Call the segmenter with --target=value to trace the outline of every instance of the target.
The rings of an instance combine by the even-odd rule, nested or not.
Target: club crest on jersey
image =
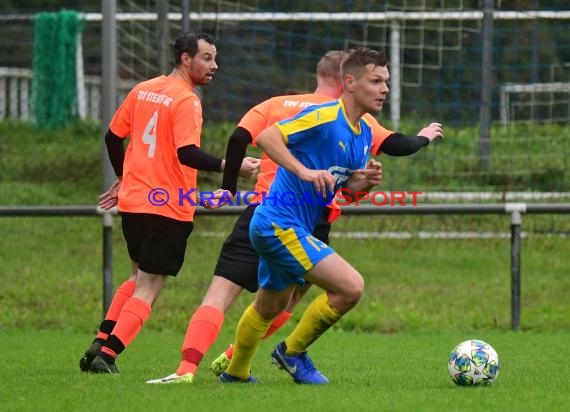
[[[337,185],[341,185],[349,179],[353,172],[354,171],[348,168],[337,166],[333,166],[328,169],[329,174],[330,172],[334,177]]]

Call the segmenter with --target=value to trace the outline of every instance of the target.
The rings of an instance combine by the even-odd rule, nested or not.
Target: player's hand
[[[424,128],[418,132],[417,136],[423,136],[427,137],[430,141],[431,142],[436,139],[443,139],[443,129],[441,124],[439,123],[431,123],[430,125]]]
[[[213,196],[204,199],[200,199],[200,204],[207,209],[211,210],[220,208],[227,204],[231,204],[233,199],[234,199],[234,195],[232,195],[231,191],[222,189],[218,189],[213,192]]]
[[[110,209],[118,204],[118,194],[121,184],[121,180],[117,179],[106,192],[102,193],[99,197],[99,201],[98,205],[101,209],[106,210]]]
[[[259,170],[260,163],[260,159],[252,157],[245,157],[242,162],[240,170],[239,175],[247,179],[251,179],[255,177]]]
[[[301,180],[308,182],[312,182],[314,186],[316,191],[322,195],[323,199],[327,198],[328,193],[334,193],[335,179],[331,173],[326,170],[319,170],[305,169],[298,175]]]
[[[365,169],[360,169],[355,172],[362,176],[366,179],[366,183],[371,186],[374,186],[380,184],[382,180],[382,163],[374,159],[370,159],[367,164]]]

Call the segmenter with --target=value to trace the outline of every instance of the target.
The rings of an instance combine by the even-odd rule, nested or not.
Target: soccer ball
[[[473,339],[459,343],[453,350],[449,359],[448,366],[449,373],[452,379],[456,384],[461,386],[484,385],[492,384],[497,378],[499,371],[499,359],[497,354],[493,347],[484,341]]]

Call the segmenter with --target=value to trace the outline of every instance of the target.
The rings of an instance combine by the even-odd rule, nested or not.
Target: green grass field
[[[336,250],[360,270],[366,280],[366,292],[360,303],[339,325],[344,330],[392,333],[406,331],[465,330],[494,328],[502,330],[510,329],[510,239],[381,239],[363,240],[333,237],[332,243]],[[87,332],[92,330],[100,323],[102,280],[101,224],[98,218],[49,218],[0,218],[0,248],[3,254],[1,299],[0,324],[4,328],[40,330],[51,329]],[[567,298],[570,291],[570,281],[564,256],[570,249],[570,238],[532,234],[522,240],[522,261],[521,329],[526,330],[545,331],[570,330],[570,302]],[[196,219],[196,228],[190,239],[185,264],[179,276],[168,283],[156,304],[154,313],[146,327],[158,330],[184,330],[189,315],[198,304],[210,281],[213,268],[224,236],[209,237],[201,234],[210,231],[225,233],[235,217],[202,217]],[[114,233],[114,278],[116,287],[128,276],[130,266],[118,219]],[[228,313],[228,322],[235,322],[252,296],[244,293],[234,309]],[[344,224],[371,226],[370,217],[351,217],[334,228],[336,234],[342,234]]]
[[[507,236],[484,239],[421,239],[421,231],[481,231],[509,235],[509,216],[344,216],[333,227],[332,246],[362,272],[367,286],[360,304],[311,348],[311,356],[332,382],[323,387],[298,386],[270,364],[269,350],[293,328],[309,299],[302,302],[289,324],[261,347],[252,372],[265,382],[261,385],[221,386],[206,367],[232,339],[238,318],[254,296],[244,293],[227,313],[223,333],[205,359],[195,384],[188,386],[148,386],[144,382],[173,372],[178,362],[181,343],[188,320],[208,286],[219,249],[236,217],[198,217],[188,246],[186,262],[178,278],[172,280],[163,291],[143,332],[119,358],[119,376],[94,376],[78,372],[78,360],[91,341],[102,316],[102,243],[100,218],[0,217],[0,353],[8,370],[0,384],[0,408],[7,411],[196,410],[342,411],[352,410],[450,411],[454,410],[495,411],[564,411],[568,409],[570,372],[566,358],[570,329],[570,280],[566,258],[570,251],[570,222],[566,216],[523,216],[521,331],[511,332],[510,279],[510,242]],[[95,204],[100,185],[98,159],[101,142],[97,125],[72,125],[68,130],[40,133],[32,127],[0,123],[0,204]],[[485,340],[495,347],[502,363],[497,384],[487,388],[457,388],[447,374],[447,357],[458,342],[473,337]],[[414,171],[405,188],[421,184],[425,171],[454,147],[442,147],[410,159],[391,159],[387,164],[392,171],[397,164]],[[118,219],[115,220],[113,252],[114,286],[118,286],[131,271]],[[346,232],[373,232],[408,231],[411,239],[352,239]],[[461,183],[461,156],[454,163],[437,162],[453,168],[447,175]],[[205,191],[220,178],[205,174]],[[459,135],[455,148],[468,141],[469,133]],[[214,138],[213,152],[223,152],[223,146]],[[553,170],[566,170],[558,157]],[[544,174],[529,182],[540,183]],[[490,189],[505,188],[501,182]],[[487,180],[480,188],[489,189]]]
[[[101,227],[97,218],[0,218],[0,248],[3,252],[0,324],[0,355],[9,360],[0,393],[4,410],[187,410],[327,410],[446,410],[505,411],[567,410],[569,367],[566,358],[570,327],[568,294],[570,282],[563,256],[569,249],[568,238],[533,235],[523,240],[522,332],[510,332],[509,239],[455,240],[360,240],[333,238],[334,247],[361,270],[367,283],[365,296],[355,309],[310,349],[313,359],[333,382],[325,387],[304,387],[293,384],[289,377],[270,364],[269,351],[298,322],[299,309],[289,324],[263,345],[254,363],[254,373],[265,382],[261,385],[221,386],[206,367],[233,338],[237,318],[253,297],[245,293],[228,313],[221,336],[206,357],[195,385],[158,387],[146,385],[145,380],[171,374],[177,366],[182,338],[190,315],[209,283],[212,267],[223,238],[192,235],[185,266],[178,279],[171,281],[154,306],[154,311],[141,334],[117,361],[121,372],[118,376],[94,376],[79,373],[77,361],[88,345],[101,318]],[[457,388],[447,374],[446,361],[455,344],[472,337],[486,340],[494,346],[501,359],[501,371],[496,385],[486,388]],[[122,281],[129,268],[119,229],[115,231],[115,285]],[[203,217],[203,229],[217,229],[230,223]]]
[[[459,332],[421,332],[390,334],[365,334],[335,330],[324,336],[311,350],[314,361],[332,382],[322,387],[295,385],[286,373],[272,366],[268,353],[279,340],[276,336],[263,343],[253,365],[253,373],[264,382],[258,385],[220,384],[208,368],[209,364],[231,338],[230,327],[226,327],[211,353],[206,357],[194,383],[190,385],[146,385],[145,380],[171,373],[178,364],[181,334],[145,330],[124,354],[118,363],[121,373],[112,377],[79,373],[77,360],[88,339],[84,334],[59,331],[40,332],[0,331],[0,353],[6,360],[0,393],[3,411],[84,411],[139,410],[176,411],[181,410],[206,411],[398,411],[566,411],[570,400],[567,378],[570,372],[566,357],[569,332],[519,333],[492,331],[478,331],[475,335]],[[447,374],[447,358],[456,343],[473,335],[492,343],[499,353],[501,370],[496,383],[490,387],[464,388],[455,386]]]

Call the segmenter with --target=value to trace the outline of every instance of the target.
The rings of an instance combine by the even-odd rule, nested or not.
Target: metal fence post
[[[401,70],[400,53],[402,52],[401,47],[401,25],[399,20],[392,20],[390,26],[390,75],[391,73],[389,98],[390,100],[390,113],[392,125],[395,131],[399,129],[401,114]]]
[[[481,85],[479,123],[480,121],[479,154],[479,161],[480,167],[484,170],[488,171],[491,161],[491,133],[492,115],[493,63],[493,53],[494,19],[493,14],[494,4],[494,0],[483,0],[483,7],[484,14],[482,24],[482,36],[481,77]]]
[[[116,18],[117,0],[102,0],[102,33],[101,37],[102,45],[102,74],[101,72],[102,84],[101,117],[103,132],[105,134],[117,107],[117,84],[118,70],[117,23]],[[101,187],[101,191],[106,191],[116,178],[115,173],[110,163],[107,151],[106,146],[102,144],[101,151],[101,170],[102,176]]]
[[[520,306],[521,284],[521,268],[520,264],[521,246],[521,228],[522,222],[521,213],[526,210],[526,204],[506,204],[506,211],[511,213],[511,324],[512,330],[520,330]]]

